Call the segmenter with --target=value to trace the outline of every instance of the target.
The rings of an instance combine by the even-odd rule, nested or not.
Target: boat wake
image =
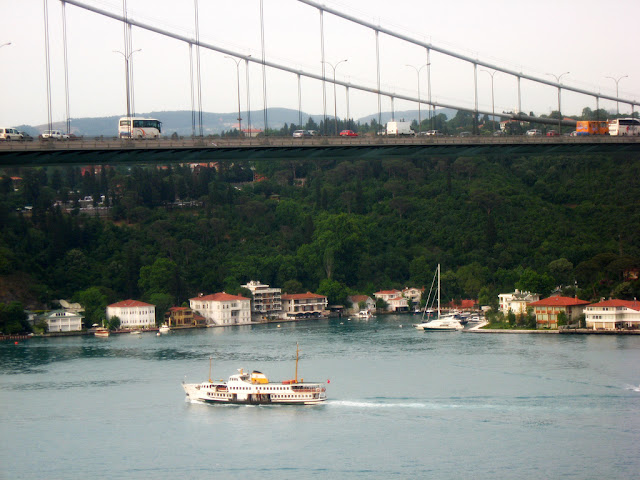
[[[439,409],[444,409],[461,408],[463,405],[442,404],[423,402],[389,402],[359,401],[337,400],[328,400],[327,402],[328,406],[331,406],[362,409],[362,408],[379,409],[386,409],[390,408],[397,409],[401,408],[412,409],[430,409],[434,410]]]
[[[636,392],[640,392],[640,385],[636,386],[632,385],[627,385],[626,384],[625,389],[630,390]]]

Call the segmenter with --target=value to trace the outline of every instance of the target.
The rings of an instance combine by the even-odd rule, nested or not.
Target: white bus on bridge
[[[153,139],[160,138],[161,134],[161,127],[162,123],[158,119],[135,117],[123,117],[119,119],[118,130],[118,134],[119,138],[146,139]]]
[[[619,119],[609,120],[608,125],[609,135],[616,136],[636,136],[640,135],[640,120],[633,118],[617,118]]]

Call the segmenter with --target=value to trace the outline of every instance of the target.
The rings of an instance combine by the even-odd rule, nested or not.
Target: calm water
[[[151,334],[110,336],[107,340],[90,337],[54,338],[0,343],[0,479],[58,479],[327,478],[538,479],[542,478],[609,479],[637,478],[640,467],[640,336],[489,335],[415,331],[408,316],[386,316],[365,321],[336,319],[298,323],[184,331],[160,337]],[[187,403],[180,382],[206,380],[210,354],[214,358],[213,378],[225,378],[240,368],[261,370],[275,381],[294,377],[296,341],[301,345],[300,376],[309,381],[327,381],[328,402],[320,406],[215,406]]]

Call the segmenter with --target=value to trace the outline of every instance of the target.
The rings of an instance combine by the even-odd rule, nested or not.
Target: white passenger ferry
[[[291,405],[295,404],[310,405],[322,403],[326,400],[326,388],[320,383],[312,383],[297,379],[297,373],[298,351],[296,357],[296,378],[292,380],[287,380],[280,382],[270,382],[264,374],[255,370],[250,373],[246,373],[240,368],[237,374],[231,375],[227,382],[221,381],[216,382],[210,379],[206,382],[193,384],[183,383],[183,387],[189,400],[210,403],[243,404],[272,404]]]

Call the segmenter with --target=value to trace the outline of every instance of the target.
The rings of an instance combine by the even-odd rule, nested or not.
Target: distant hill
[[[71,118],[71,132],[79,136],[117,136],[117,123],[120,116],[111,116],[107,117]],[[180,111],[155,111],[135,114],[140,117],[157,118],[163,122],[163,135],[170,135],[176,133],[181,136],[190,136],[192,132],[192,112],[187,110]],[[205,134],[217,134],[237,127],[237,112],[225,113],[203,112],[203,129]],[[299,120],[299,114],[297,110],[282,108],[269,108],[267,121],[270,129],[280,129],[286,124],[297,124]],[[251,128],[264,129],[264,110],[251,111]],[[397,120],[404,120],[409,121],[418,119],[418,110],[407,110],[395,112],[393,117]],[[48,128],[46,124],[34,126],[28,125],[17,126],[18,130],[23,131],[35,137]],[[311,115],[302,111],[303,124],[311,117],[317,124],[322,121],[323,115]],[[361,124],[368,123],[373,119],[378,120],[377,112],[355,120]],[[455,114],[455,110],[445,109],[437,109],[436,114],[445,113],[449,119]],[[392,119],[391,112],[381,112],[381,123],[386,123]],[[248,123],[247,111],[241,112],[243,129],[247,127]],[[53,128],[62,130],[66,129],[65,122],[54,122]],[[426,107],[422,112],[423,121],[429,116]],[[327,118],[332,120],[333,116],[327,111]],[[198,129],[198,121],[196,112],[196,129]]]

